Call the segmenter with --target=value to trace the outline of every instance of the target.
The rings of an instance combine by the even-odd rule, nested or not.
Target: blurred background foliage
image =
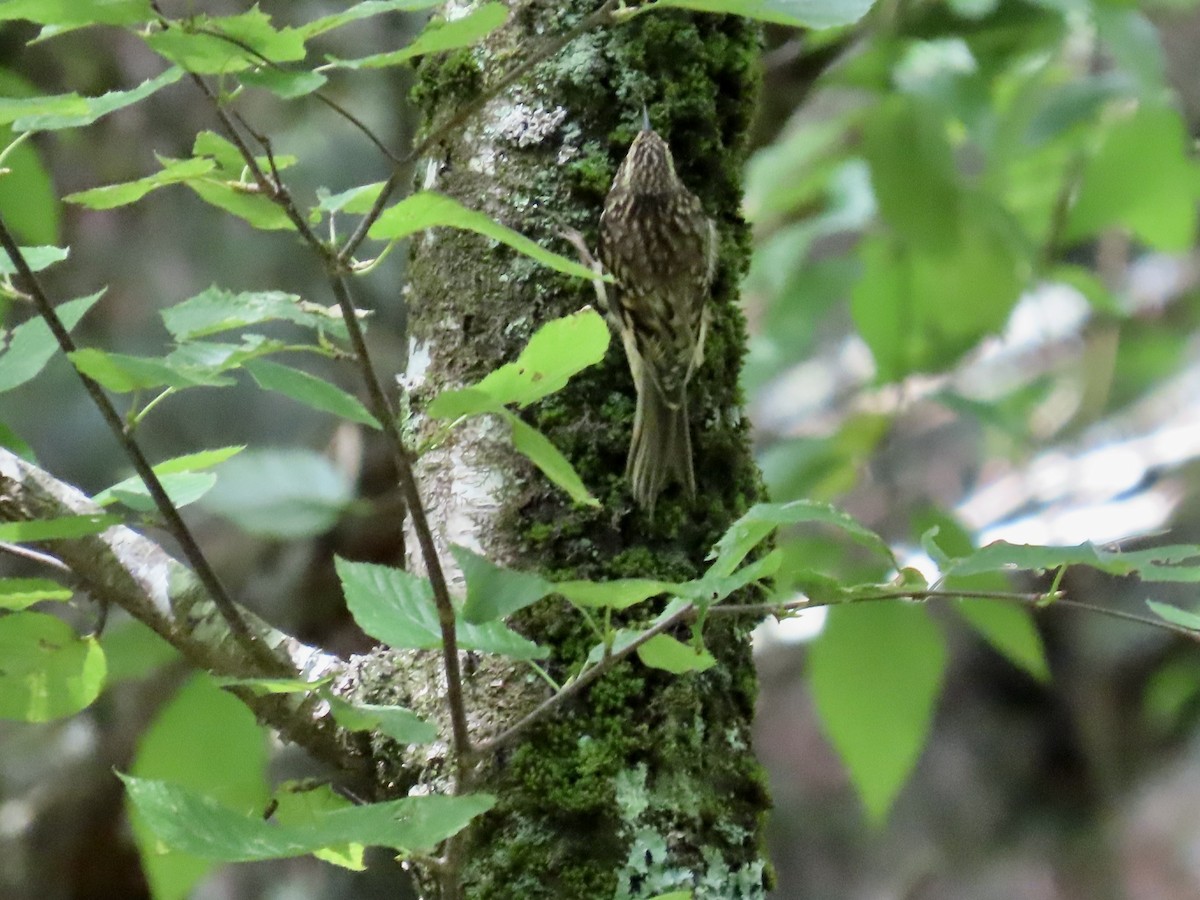
[[[946,550],[991,542],[1148,544],[1197,540],[1200,422],[1196,218],[1200,179],[1192,142],[1200,112],[1200,17],[1188,2],[1149,5],[1091,0],[884,0],[857,25],[813,33],[770,27],[763,55],[765,85],[746,182],[745,213],[755,226],[756,254],[742,291],[751,339],[743,380],[770,497],[835,502],[906,552],[906,565],[929,568],[921,539],[934,525]],[[1062,609],[1039,614],[1035,636],[1021,617],[997,622],[995,610],[945,605],[909,612],[813,614],[759,631],[761,698],[757,741],[777,803],[770,831],[780,898],[1191,898],[1200,895],[1200,652],[1168,633]],[[185,82],[84,130],[37,137],[6,157],[0,209],[24,243],[70,245],[71,259],[45,275],[58,299],[109,290],[76,332],[82,343],[128,353],[161,353],[167,339],[157,312],[207,288],[289,291],[328,304],[319,270],[290,235],[250,231],[183,189],[159,191],[137,205],[98,213],[58,203],[56,196],[155,172],[155,155],[184,158],[212,113]],[[146,892],[110,768],[183,778],[201,771],[243,797],[261,794],[261,783],[236,783],[267,750],[219,693],[189,678],[154,642],[117,620],[105,634],[115,684],[82,716],[45,726],[0,724],[0,897],[139,897]],[[269,455],[228,473],[225,494],[190,516],[235,593],[283,628],[342,653],[367,646],[338,607],[331,555],[397,563],[403,551],[386,457],[367,435],[246,384],[235,390],[191,391],[160,408],[141,434],[152,459],[230,443],[289,451],[289,469]],[[95,492],[129,473],[63,360],[0,399],[0,419],[54,474]],[[28,45],[32,27],[0,26],[0,96],[128,88],[162,71],[162,61],[117,29],[68,33]],[[288,178],[296,195],[333,192],[386,177],[386,160],[324,108],[249,91],[238,107],[277,150],[300,157]],[[309,859],[217,870],[180,860],[183,875],[148,874],[165,897],[196,883],[194,897],[395,897],[385,859],[362,876]],[[856,789],[823,730],[806,665],[841,682],[903,645],[913,679],[933,680],[924,698],[879,687],[878,706],[896,719],[867,733]],[[391,69],[332,80],[327,90],[394,147],[403,147],[417,126],[407,95],[412,74]],[[370,335],[382,372],[404,368],[403,260],[395,253],[360,288],[359,305],[375,310]],[[848,584],[891,576],[826,535],[803,532],[782,542],[796,568],[816,558]],[[333,32],[324,47],[345,58],[400,47],[421,25],[419,17],[385,16]],[[1139,612],[1149,592],[1135,581],[1070,570],[1062,583],[1074,598]],[[917,766],[884,823],[871,819],[860,797],[871,770]],[[341,7],[328,0],[263,4],[278,24],[300,23]],[[230,735],[222,759],[183,756],[198,732]],[[309,489],[328,507],[361,498],[332,517],[293,514]],[[305,761],[272,747],[272,776],[308,774]],[[1185,584],[1152,595],[1194,609],[1196,592]],[[247,501],[275,512],[257,526],[237,513]],[[246,3],[210,2],[205,13],[241,13]],[[350,374],[332,367],[323,373],[354,390]],[[1016,666],[1013,641],[1033,650]]]

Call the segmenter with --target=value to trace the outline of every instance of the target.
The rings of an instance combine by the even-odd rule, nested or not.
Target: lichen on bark
[[[689,388],[699,496],[693,501],[668,492],[651,517],[633,507],[623,473],[634,405],[633,387],[618,341],[603,362],[524,414],[566,454],[603,506],[598,510],[576,506],[511,449],[505,430],[493,423],[454,433],[420,461],[420,475],[441,541],[468,543],[500,563],[561,578],[696,577],[712,543],[759,494],[759,477],[751,459],[737,378],[746,341],[736,292],[748,258],[749,234],[739,212],[745,139],[757,87],[758,29],[739,18],[655,10],[626,24],[587,33],[489,103],[463,130],[441,143],[425,162],[418,180],[563,253],[572,252],[559,232],[577,228],[593,246],[602,199],[647,105],[657,130],[671,143],[679,173],[720,227],[721,248],[706,359]],[[687,888],[698,898],[761,898],[769,877],[761,843],[761,822],[769,800],[749,742],[756,690],[746,626],[725,620],[707,625],[704,640],[721,664],[700,675],[672,676],[629,661],[609,673],[566,710],[540,724],[479,772],[479,787],[499,796],[499,805],[472,830],[465,881],[470,898],[636,898]],[[416,410],[438,390],[471,382],[513,358],[538,325],[594,302],[591,286],[553,273],[474,234],[436,230],[413,243],[409,302],[417,371],[407,379]],[[415,94],[429,122],[442,119],[513,65],[533,42],[568,28],[599,5],[598,0],[512,0],[510,22],[479,47],[424,62]],[[514,625],[553,652],[546,669],[560,681],[576,671],[596,639],[568,605],[547,600],[520,615]]]

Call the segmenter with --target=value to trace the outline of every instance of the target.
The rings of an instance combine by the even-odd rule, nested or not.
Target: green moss
[[[451,107],[477,96],[483,85],[483,68],[474,48],[464,48],[440,55],[425,57],[417,66],[417,78],[410,93],[410,100],[424,112],[428,121],[431,112],[441,107]]]

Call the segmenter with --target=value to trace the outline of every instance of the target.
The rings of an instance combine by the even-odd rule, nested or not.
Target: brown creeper
[[[623,341],[637,393],[637,405],[626,471],[636,503],[651,511],[658,495],[672,478],[681,483],[688,496],[695,496],[695,487],[686,392],[687,383],[702,360],[709,312],[707,303],[715,265],[717,242],[715,224],[705,215],[700,201],[677,177],[669,144],[651,128],[645,112],[642,127],[616,174],[600,219],[599,257],[616,281],[610,312]]]

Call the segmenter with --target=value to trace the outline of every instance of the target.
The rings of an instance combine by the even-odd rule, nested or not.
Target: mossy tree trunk
[[[563,253],[573,254],[559,230],[578,228],[594,248],[599,212],[617,165],[640,124],[643,102],[673,150],[679,173],[720,227],[721,247],[706,360],[689,387],[698,494],[693,502],[670,489],[650,517],[633,506],[623,474],[635,396],[619,341],[614,341],[607,359],[526,414],[573,462],[603,508],[578,508],[511,449],[505,425],[484,419],[458,430],[420,461],[421,481],[439,541],[473,546],[497,562],[561,578],[656,577],[681,580],[697,576],[712,542],[758,497],[759,481],[749,451],[737,380],[746,337],[736,298],[748,251],[748,230],[739,213],[746,132],[755,98],[758,31],[742,19],[659,10],[582,36],[504,93],[419,165],[418,186],[443,192]],[[647,897],[689,887],[697,898],[761,898],[769,879],[760,830],[769,799],[749,741],[757,687],[748,641],[749,623],[710,622],[704,636],[721,664],[700,675],[672,676],[632,662],[622,663],[564,711],[535,727],[479,771],[477,787],[497,794],[500,805],[471,832],[465,883],[469,898],[572,898]],[[562,277],[471,233],[437,230],[414,243],[409,297],[413,344],[407,383],[417,410],[435,391],[468,383],[515,356],[537,326],[595,302],[591,285]],[[483,46],[423,64],[416,92],[428,122],[439,122],[517,63],[532,43],[566,30],[599,5],[599,0],[510,0],[510,21]],[[567,605],[544,601],[515,625],[553,651],[547,670],[561,682],[596,643],[594,634]],[[508,674],[488,676],[495,692],[537,681],[516,665]]]

